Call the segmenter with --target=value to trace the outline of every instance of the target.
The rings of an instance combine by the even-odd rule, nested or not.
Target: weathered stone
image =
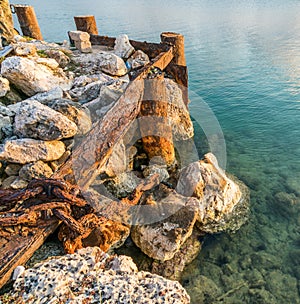
[[[132,69],[137,69],[142,67],[149,63],[150,63],[150,61],[148,55],[143,52],[144,51],[138,50],[127,60]]]
[[[114,177],[120,174],[125,172],[127,168],[126,148],[122,140],[114,146],[114,148],[112,153],[103,169],[103,173],[104,172],[110,177]]]
[[[52,169],[45,163],[42,161],[36,161],[38,162],[30,163],[25,165],[20,169],[19,174],[20,178],[21,178],[26,181],[29,181],[35,178],[49,178],[53,173]]]
[[[11,183],[10,187],[13,189],[21,189],[25,188],[28,184],[28,182],[24,180],[19,177],[18,177]]]
[[[27,56],[31,55],[32,56],[36,56],[37,54],[36,50],[37,52],[36,46],[30,43],[22,42],[20,42],[16,44],[12,44],[13,48],[14,54],[18,56]]]
[[[72,101],[68,99],[58,99],[53,102],[49,105],[52,109],[62,114],[68,118],[68,119],[76,124],[78,130],[77,134],[80,135],[86,134],[91,128],[92,126],[92,122],[90,117],[90,113],[87,107],[84,106]]]
[[[60,158],[65,151],[65,147],[63,143],[59,141],[44,141],[25,138],[23,139],[11,140],[7,140],[4,144],[0,145],[0,160],[4,160],[15,163],[22,164],[38,161],[38,160],[49,161],[55,160]]]
[[[9,176],[18,176],[20,170],[22,166],[18,164],[8,164],[5,169],[5,173]]]
[[[99,68],[104,72],[114,76],[122,76],[126,74],[127,73],[127,69],[125,63],[121,58],[114,54],[105,52],[100,52],[97,57],[97,62],[98,68]]]
[[[247,220],[249,197],[249,193],[246,186],[239,182],[237,183],[228,177],[222,169],[218,165],[217,158],[211,153],[207,153],[202,160],[193,163],[184,168],[181,172],[179,180],[175,191],[185,196],[192,196],[198,199],[202,217],[199,216],[197,226],[203,231],[211,233],[226,230],[236,231]],[[241,186],[243,191],[241,191]]]
[[[45,53],[47,56],[56,60],[60,67],[64,68],[65,67],[70,63],[70,57],[68,56],[63,52],[59,50],[46,50]]]
[[[77,132],[77,127],[75,123],[71,121],[65,116],[58,112],[34,100],[27,100],[19,103],[18,106],[17,113],[15,117],[14,128],[16,135],[23,137],[27,137],[46,140],[55,140],[64,138],[68,138],[74,136]]]
[[[135,50],[133,46],[130,44],[128,36],[125,34],[118,36],[115,41],[114,52],[116,55],[122,58],[126,59],[130,57]]]
[[[33,60],[26,58],[15,56],[6,58],[1,65],[1,73],[13,84],[22,91],[29,96],[31,96],[39,92],[44,92],[59,86],[64,89],[70,89],[70,81],[65,75],[61,69],[52,70],[48,67],[42,64],[38,64]]]
[[[88,298],[91,303],[101,303],[105,304],[114,303],[146,303],[185,304],[190,303],[190,298],[182,286],[177,281],[171,281],[157,275],[146,272],[138,272],[136,266],[131,258],[123,256],[109,256],[96,247],[90,247],[78,250],[75,254],[64,256],[39,263],[32,268],[26,270],[17,277],[10,295],[12,301],[16,303],[21,300],[29,304],[38,303],[50,303],[60,301],[64,303],[84,303]]]
[[[169,174],[165,165],[152,164],[152,165],[147,166],[143,171],[144,178],[158,173],[159,177],[160,182],[167,181],[168,177],[169,179]]]
[[[11,118],[8,116],[4,116],[0,114],[0,140],[1,140],[5,137],[6,133],[5,135],[5,130],[10,127],[11,127],[12,123],[11,125]]]
[[[54,70],[58,68],[59,66],[58,62],[54,59],[50,58],[39,58],[39,57],[35,59],[36,63],[41,64],[39,65],[43,65],[51,69],[52,70]]]
[[[194,225],[198,217],[197,203],[194,198],[188,198],[178,194],[174,191],[169,191],[168,195],[156,202],[151,196],[146,202],[151,205],[149,205],[142,215],[139,214],[139,222],[148,221],[153,224],[138,224],[132,228],[131,236],[135,244],[146,254],[150,257],[160,261],[164,261],[172,259],[186,240],[191,236]]]
[[[0,104],[0,115],[4,116],[8,116],[11,117],[15,115],[15,113],[9,109],[10,108],[6,106],[1,103]]]
[[[22,94],[13,87],[10,87],[10,89],[4,97],[0,98],[0,100],[3,104],[7,105],[14,104],[18,102],[23,100]]]
[[[166,89],[166,93],[168,104],[168,117],[170,120],[172,128],[173,140],[176,141],[186,140],[192,138],[194,135],[194,130],[193,126],[188,109],[183,100],[182,96],[182,92],[178,85],[172,79],[165,78]]]
[[[10,176],[6,178],[2,181],[2,183],[1,188],[3,189],[7,189],[11,188],[11,184],[19,177],[17,176]]]
[[[56,99],[60,99],[63,98],[64,93],[62,89],[60,87],[56,87],[46,92],[38,93],[26,100],[26,101],[31,100],[35,100],[43,104],[47,105],[52,101]]]
[[[6,78],[0,76],[0,97],[1,97],[5,96],[10,89],[9,82]]]
[[[68,33],[71,40],[73,40],[76,48],[81,52],[84,53],[88,53],[92,52],[92,50],[90,40],[90,36],[87,32],[77,31],[69,31]]]

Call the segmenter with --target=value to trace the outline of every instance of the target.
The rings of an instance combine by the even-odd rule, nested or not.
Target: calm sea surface
[[[73,15],[95,14],[100,34],[114,36],[123,33],[136,40],[159,41],[159,34],[164,31],[175,31],[185,35],[186,54],[189,71],[190,108],[196,127],[196,144],[200,153],[206,150],[200,127],[212,126],[211,130],[205,130],[210,147],[218,155],[223,166],[246,183],[251,190],[251,217],[249,223],[234,235],[220,234],[208,238],[198,258],[186,269],[182,282],[191,295],[193,303],[300,303],[299,291],[300,269],[300,91],[300,2],[288,0],[234,1],[227,0],[147,1],[143,0],[121,1],[73,0],[63,1],[53,0],[39,1],[28,0],[16,2],[34,5],[45,40],[60,41],[67,39],[67,31],[74,29]],[[202,115],[204,106],[209,114]],[[222,145],[224,136],[226,145]]]

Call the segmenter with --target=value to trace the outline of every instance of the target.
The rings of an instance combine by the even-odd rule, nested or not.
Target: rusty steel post
[[[39,40],[43,40],[43,39],[38,23],[35,13],[34,9],[32,6],[26,5],[12,5],[13,10],[14,9],[18,19],[23,35],[32,38]]]
[[[76,25],[77,30],[89,33],[89,34],[98,35],[98,31],[95,18],[93,15],[86,15],[84,16],[74,16],[74,20]]]
[[[186,66],[185,54],[184,49],[184,36],[180,34],[171,32],[164,32],[162,33],[161,34],[161,42],[164,43],[172,45],[174,48],[174,58],[172,62],[178,65]]]

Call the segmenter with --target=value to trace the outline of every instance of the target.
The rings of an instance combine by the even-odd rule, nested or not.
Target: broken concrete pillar
[[[77,31],[69,31],[68,33],[71,41],[74,41],[75,46],[80,52],[84,53],[88,53],[92,52],[92,50],[90,40],[90,36],[87,32]]]

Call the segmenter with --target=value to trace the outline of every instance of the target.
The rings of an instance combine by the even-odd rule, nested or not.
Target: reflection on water
[[[39,18],[44,37],[51,40],[66,40],[66,32],[74,27],[72,16],[79,14],[92,14],[96,16],[100,33],[113,36],[123,32],[135,39],[158,41],[160,32],[170,30],[182,33],[186,38],[186,52],[189,69],[191,95],[197,94],[212,108],[224,132],[227,149],[227,169],[242,179],[251,189],[252,214],[250,222],[234,235],[217,235],[208,237],[198,258],[184,273],[183,284],[191,294],[194,303],[300,303],[299,291],[300,269],[300,217],[299,213],[300,197],[300,22],[300,2],[291,0],[283,1],[229,1],[144,1],[84,1],[61,1],[55,0],[47,1],[17,1],[34,5]],[[191,102],[191,113],[197,107]],[[201,151],[201,143],[197,142]]]

